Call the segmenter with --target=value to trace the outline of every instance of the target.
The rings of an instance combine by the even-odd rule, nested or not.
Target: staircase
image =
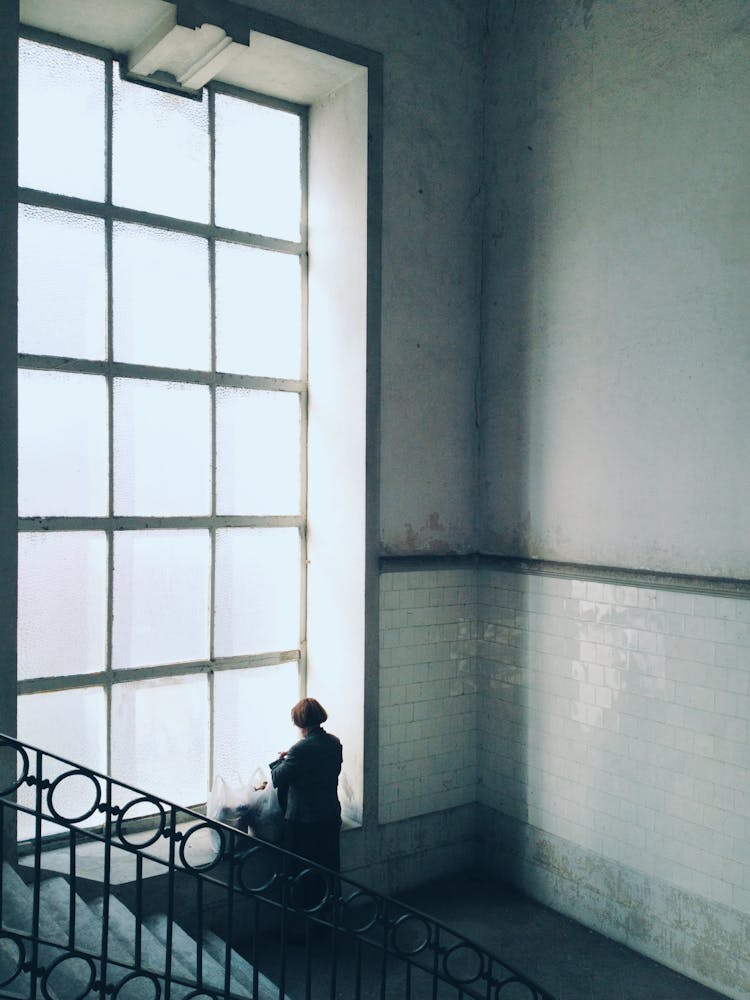
[[[555,1000],[532,980],[482,948],[429,917],[346,878],[177,805],[0,734],[0,837],[6,850],[0,874],[0,1000],[404,1000]],[[33,830],[27,854],[17,854],[17,829]]]
[[[50,1000],[66,1000],[100,995],[102,983],[106,994],[125,1000],[151,1000],[169,995],[174,1000],[185,1000],[200,988],[205,996],[257,997],[261,1000],[279,1000],[279,988],[260,973],[257,995],[254,991],[253,967],[231,948],[228,962],[225,945],[211,930],[205,933],[201,946],[175,922],[169,925],[165,914],[151,915],[139,926],[133,913],[113,895],[107,902],[101,894],[88,902],[72,891],[69,881],[57,875],[39,881],[39,922],[36,961],[32,963],[39,971],[32,983],[32,973],[25,970],[33,945],[34,884],[27,884],[15,869],[5,862],[2,868],[2,907],[3,921],[0,954],[0,996],[25,1000],[37,996],[49,996]],[[137,950],[139,957],[135,970],[133,958]],[[101,955],[107,954],[106,966]],[[107,939],[103,945],[103,928]]]

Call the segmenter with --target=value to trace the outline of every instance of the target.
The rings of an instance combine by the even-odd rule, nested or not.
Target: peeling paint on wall
[[[585,28],[587,29],[591,26],[592,20],[592,9],[594,5],[594,0],[579,0],[579,5],[583,10],[583,23]]]
[[[443,533],[446,530],[440,521],[440,515],[437,513],[431,513],[428,519],[427,525],[430,530]]]
[[[382,539],[382,554],[388,556],[453,555],[464,555],[471,554],[476,550],[470,538],[463,546],[455,542],[465,534],[458,525],[453,522],[446,523],[438,512],[431,512],[424,523],[416,527],[410,522],[405,523],[401,531],[388,541]]]

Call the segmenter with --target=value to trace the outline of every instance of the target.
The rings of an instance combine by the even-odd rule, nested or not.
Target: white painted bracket
[[[212,24],[204,24],[196,28],[185,27],[176,23],[176,8],[170,8],[165,14],[130,52],[128,62],[128,75],[148,79],[157,73],[166,73],[173,77],[181,88],[193,92],[198,91],[225,68],[247,47],[236,42],[222,29]]]

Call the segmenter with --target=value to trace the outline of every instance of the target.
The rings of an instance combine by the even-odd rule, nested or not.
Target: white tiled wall
[[[463,568],[392,571],[381,575],[379,816],[383,835],[392,834],[387,875],[419,882],[425,844],[433,865],[444,855],[450,865],[478,865],[514,882],[540,900],[736,999],[750,994],[750,600],[514,572],[468,564]]]
[[[381,575],[379,817],[383,824],[476,802],[477,793],[477,691],[476,658],[477,584],[475,570],[468,568],[385,572]]]
[[[480,803],[616,863],[722,905],[750,914],[750,602],[745,600],[504,572],[483,568],[479,600],[481,697],[479,705]]]

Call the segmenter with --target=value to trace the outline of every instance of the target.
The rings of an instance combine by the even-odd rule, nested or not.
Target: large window
[[[200,101],[126,81],[111,54],[84,46],[65,48],[31,37],[21,40],[19,96],[19,522],[18,729],[22,737],[187,805],[204,801],[211,774],[266,762],[280,747],[288,709],[305,686],[307,429],[306,118],[305,109],[216,84],[205,88]]]

